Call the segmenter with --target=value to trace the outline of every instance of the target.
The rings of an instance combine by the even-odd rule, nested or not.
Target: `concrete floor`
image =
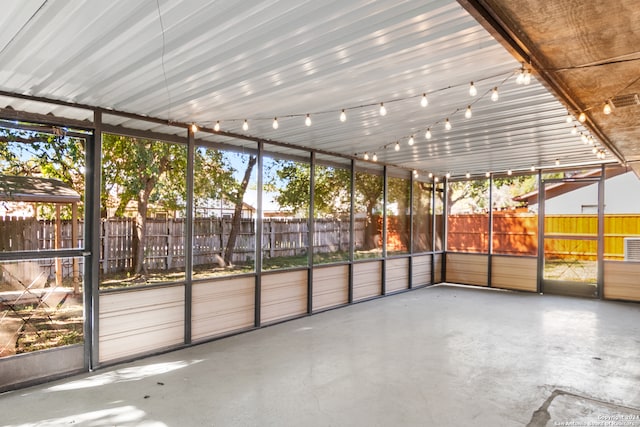
[[[353,426],[548,426],[567,425],[640,426],[640,327],[640,304],[622,303],[451,286],[436,286],[332,311],[186,349],[26,389],[0,395],[0,424],[7,426]]]

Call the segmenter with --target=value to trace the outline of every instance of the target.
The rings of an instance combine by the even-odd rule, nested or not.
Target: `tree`
[[[110,196],[116,196],[118,204],[115,212],[115,216],[122,216],[131,200],[136,202],[136,224],[134,246],[134,274],[139,275],[147,271],[144,262],[144,249],[146,242],[146,227],[149,204],[161,200],[164,207],[175,209],[184,207],[186,176],[186,147],[152,140],[105,134],[103,138],[103,183],[102,202],[106,203]],[[108,206],[102,206],[105,211]]]

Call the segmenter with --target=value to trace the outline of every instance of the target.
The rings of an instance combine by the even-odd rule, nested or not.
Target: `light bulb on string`
[[[364,160],[369,160],[369,156],[368,152],[365,152],[363,156]]]
[[[311,121],[310,114],[307,114],[305,120],[305,125],[307,126],[311,126]]]
[[[386,106],[385,108],[384,103],[381,102],[380,105],[379,113],[381,116],[385,116],[387,113]]]
[[[587,144],[589,141],[587,136],[583,133],[581,133],[581,141],[585,144]]]
[[[214,126],[214,131],[219,132],[220,130],[220,122],[218,121],[217,120]]]
[[[445,123],[445,129],[447,130],[451,130],[452,126],[450,121],[449,118],[446,118]]]
[[[586,114],[583,112],[582,111],[579,115],[578,120],[582,123],[584,123],[586,120]]]
[[[469,104],[465,112],[465,118],[470,119],[472,116],[471,106]]]
[[[445,176],[448,180],[451,176],[451,173],[449,172],[447,172]]]
[[[413,172],[414,178],[418,178],[419,175],[417,170],[414,169]]]
[[[399,151],[400,149],[400,145],[398,141],[395,144],[394,149],[395,151]]]
[[[596,154],[598,152],[598,148],[594,146],[592,149],[592,153]]]
[[[524,68],[524,64],[523,64],[519,71],[519,72],[516,79],[516,84],[521,85],[524,83],[524,76],[525,72]]]
[[[242,127],[243,130],[246,131],[249,129],[248,121],[245,119],[243,124]]]
[[[378,158],[376,153],[374,151],[372,158],[373,161],[376,162],[377,162]]]
[[[423,93],[423,95],[420,103],[422,107],[427,107],[428,105],[428,100],[426,94],[427,93]]]
[[[430,179],[433,178],[433,173],[430,172],[428,175],[429,180]]]
[[[432,138],[432,134],[430,130],[430,128],[428,128],[425,133],[425,137],[428,141],[429,140]]]
[[[571,130],[571,134],[573,135],[577,135],[578,131],[577,125],[574,125],[572,129]]]
[[[345,122],[347,118],[346,115],[345,111],[343,108],[340,114],[340,120],[341,122]]]
[[[415,142],[414,137],[412,134],[408,141],[408,145],[411,146],[413,146]]]
[[[568,124],[572,123],[573,121],[573,117],[569,111],[567,113],[566,119],[565,119]]]
[[[488,170],[485,174],[485,177],[488,178],[492,175],[491,174]]]
[[[274,117],[273,123],[272,125],[273,129],[278,129],[279,125],[278,122],[277,117]]]
[[[594,145],[595,144],[593,136],[589,135],[587,139],[588,139],[588,143],[591,145]]]
[[[531,73],[527,68],[524,73],[524,79],[523,81],[524,85],[529,85],[531,82]]]
[[[611,114],[612,110],[609,101],[606,101],[603,106],[603,112],[606,116],[607,115]]]
[[[558,166],[560,165],[560,160],[558,159],[555,160],[555,165]]]
[[[491,96],[491,100],[494,102],[498,101],[499,97],[498,88],[497,86],[493,88]]]
[[[475,97],[477,94],[477,89],[474,84],[472,80],[470,83],[469,91],[469,95],[473,97]]]
[[[530,169],[533,173],[536,169],[534,165],[533,165],[532,164]]]
[[[435,183],[439,182],[439,178],[437,176],[433,178]]]
[[[513,172],[512,171],[511,169],[508,169],[507,174],[509,176],[511,176]]]
[[[198,130],[197,124],[193,123],[190,128],[191,128],[192,133],[196,133]]]
[[[468,171],[465,175],[466,178],[469,179],[471,175],[470,174]]]

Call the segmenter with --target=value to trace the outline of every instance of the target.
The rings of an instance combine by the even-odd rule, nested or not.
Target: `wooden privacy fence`
[[[597,251],[597,241],[591,240],[553,239],[552,235],[576,237],[597,237],[597,215],[546,215],[545,220],[546,237],[545,242],[545,253],[552,258],[578,257],[584,259],[596,259]],[[538,246],[538,218],[537,214],[494,212],[493,223],[493,245],[494,253],[520,255],[536,255]],[[470,214],[468,215],[450,215],[448,221],[447,249],[451,251],[470,252],[488,252],[488,214]],[[605,218],[604,231],[604,253],[606,259],[617,260],[624,260],[624,237],[640,237],[640,214],[606,214]]]

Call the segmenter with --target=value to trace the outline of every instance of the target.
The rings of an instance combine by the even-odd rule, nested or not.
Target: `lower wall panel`
[[[440,253],[433,255],[434,259],[434,284],[440,283],[443,281],[442,278],[442,267],[443,255]]]
[[[192,340],[198,340],[212,337],[232,331],[251,327],[254,325],[255,307],[255,277],[248,277],[230,278],[226,280],[220,280],[209,282],[199,282],[193,285],[192,292]]]
[[[15,388],[21,384],[43,380],[66,374],[79,372],[84,370],[84,345],[73,345],[46,350],[31,352],[0,358],[0,392],[6,391]]]
[[[474,285],[483,286],[487,286],[488,270],[488,255],[482,254],[452,253],[446,253],[446,282]]]
[[[103,362],[125,358],[179,345],[184,343],[184,286],[176,286],[110,293],[100,295],[99,328],[99,361]]]
[[[341,265],[330,267],[316,267],[313,271],[313,311],[342,305],[348,303],[349,265]]]
[[[361,262],[353,264],[353,300],[356,301],[381,295],[382,283],[382,261],[372,261],[370,262]]]
[[[261,277],[261,323],[267,323],[307,313],[307,308],[308,274],[307,269],[287,272],[266,274]]]
[[[387,294],[403,290],[408,289],[409,285],[409,266],[410,258],[399,258],[397,259],[388,259],[385,264],[385,289]]]
[[[533,292],[537,292],[537,258],[532,257],[502,256],[492,255],[492,287]]]
[[[423,256],[414,256],[412,259],[412,280],[411,284],[413,288],[414,287],[431,284],[431,255],[427,255]]]
[[[604,297],[608,299],[613,299],[635,301],[640,301],[640,262],[616,261],[605,261],[604,266]]]

